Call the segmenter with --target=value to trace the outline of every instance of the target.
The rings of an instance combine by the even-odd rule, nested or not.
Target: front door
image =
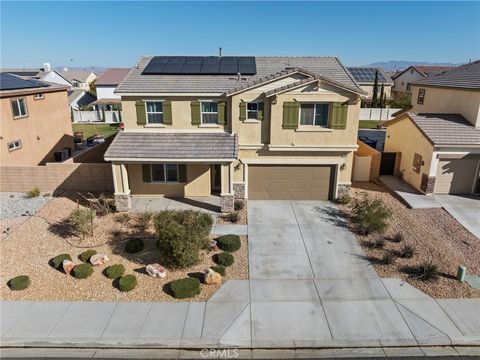
[[[211,166],[212,177],[211,175],[212,183],[212,190],[215,191],[221,191],[221,165],[219,164],[215,164]]]

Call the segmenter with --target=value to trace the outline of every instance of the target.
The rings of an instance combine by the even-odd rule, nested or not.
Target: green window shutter
[[[262,121],[264,117],[264,102],[259,102],[258,105],[257,120]]]
[[[346,127],[347,119],[347,115],[348,105],[346,104],[342,105],[344,104],[338,102],[334,103],[333,103],[332,107],[331,126],[332,129],[345,129]]]
[[[172,125],[172,106],[171,101],[164,101],[162,105],[163,109],[163,124],[166,125]]]
[[[187,165],[185,164],[178,164],[178,176],[179,182],[184,183],[188,182],[187,181]]]
[[[245,121],[246,119],[246,103],[242,101],[241,101],[239,105],[239,117],[240,121]]]
[[[143,182],[151,182],[151,169],[150,164],[142,164],[142,168]]]
[[[135,106],[136,104],[137,121],[137,125],[145,125],[146,123],[146,116],[145,103],[142,101],[136,101]]]
[[[283,107],[283,128],[286,129],[296,129],[298,128],[298,124],[299,114],[300,104],[297,102],[284,102]]]
[[[200,120],[201,115],[200,110],[200,102],[198,101],[192,101],[191,104],[191,121],[192,125],[200,125],[201,121]]]
[[[217,107],[218,113],[218,124],[221,125],[225,125],[227,116],[226,111],[227,109],[226,102],[218,102],[218,109]]]

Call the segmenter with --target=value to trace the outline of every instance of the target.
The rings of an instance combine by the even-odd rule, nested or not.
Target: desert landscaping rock
[[[146,271],[149,276],[156,278],[165,278],[167,275],[166,269],[159,264],[157,263],[153,264],[150,264],[146,266]]]
[[[205,284],[210,285],[217,285],[222,283],[222,278],[221,274],[218,273],[211,269],[208,269],[205,274]]]
[[[105,254],[103,254],[99,253],[101,254],[96,254],[90,257],[90,262],[93,266],[97,266],[104,265],[109,259],[109,257]]]
[[[75,265],[73,261],[68,260],[64,260],[62,264],[64,272],[67,274],[70,274]]]
[[[6,219],[24,216],[31,216],[35,214],[38,210],[52,199],[50,195],[41,195],[37,197],[27,198],[25,193],[6,192],[2,192],[0,195],[0,202],[2,205],[0,208],[0,219]]]

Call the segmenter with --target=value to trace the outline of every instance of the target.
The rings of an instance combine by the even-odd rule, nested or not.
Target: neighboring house
[[[0,71],[10,73],[14,75],[41,81],[43,81],[60,85],[71,86],[71,84],[66,78],[62,77],[59,72],[51,68],[51,65],[48,63],[44,63],[42,68],[20,69],[4,68]]]
[[[49,84],[35,80],[22,78],[9,73],[0,73],[0,111],[2,115],[0,140],[2,149],[0,152],[1,156],[1,165],[40,165],[50,161],[54,161],[54,153],[67,148],[73,148],[72,129],[68,104],[67,87]]]
[[[384,151],[401,153],[400,158],[399,170],[404,180],[425,193],[456,194],[471,194],[480,193],[479,171],[480,165],[480,60],[453,69],[445,73],[420,80],[412,85],[412,108],[410,112],[402,114],[387,124],[387,136]]]
[[[111,110],[117,106],[120,106],[121,102],[121,98],[119,94],[113,93],[117,87],[126,76],[130,70],[129,68],[111,68],[102,73],[97,79],[95,83],[96,87],[97,100],[94,104],[101,110]]]
[[[440,74],[448,70],[452,69],[452,67],[446,66],[411,66],[406,69],[400,72],[393,76],[394,85],[392,91],[398,94],[403,93],[407,93],[411,92],[410,88],[410,84],[421,79]]]
[[[90,71],[79,71],[75,70],[71,71],[66,68],[64,70],[58,73],[64,78],[67,79],[72,89],[81,89],[87,91],[89,90],[90,84],[96,80],[98,76],[94,72]]]
[[[369,67],[348,67],[349,72],[351,73],[356,82],[367,94],[364,99],[364,103],[371,104],[374,89],[375,75],[378,71],[378,95],[379,97],[381,85],[384,84],[384,93],[387,99],[391,99],[391,89],[394,83],[387,73],[381,68]]]
[[[356,83],[342,63],[336,57],[167,57],[143,57],[117,88],[116,93],[121,96],[125,130],[117,135],[104,156],[106,160],[112,162],[117,208],[125,210],[130,207],[132,197],[203,197],[219,191],[222,211],[232,211],[234,198],[263,199],[333,199],[347,192],[351,185],[352,161],[354,152],[357,148],[357,138],[360,97],[366,94]]]
[[[81,106],[92,104],[97,99],[89,93],[85,92],[84,90],[78,89],[70,89],[72,90],[68,90],[68,94],[69,104],[72,109],[77,110],[78,110],[80,105]]]

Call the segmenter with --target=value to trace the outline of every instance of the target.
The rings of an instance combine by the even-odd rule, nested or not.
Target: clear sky
[[[141,55],[216,55],[221,45],[224,55],[338,55],[347,65],[363,65],[378,61],[405,60],[460,63],[480,58],[480,2],[226,2],[6,2],[1,0],[1,67],[39,67],[44,62],[49,62],[54,66],[98,66],[111,67],[132,66]]]

